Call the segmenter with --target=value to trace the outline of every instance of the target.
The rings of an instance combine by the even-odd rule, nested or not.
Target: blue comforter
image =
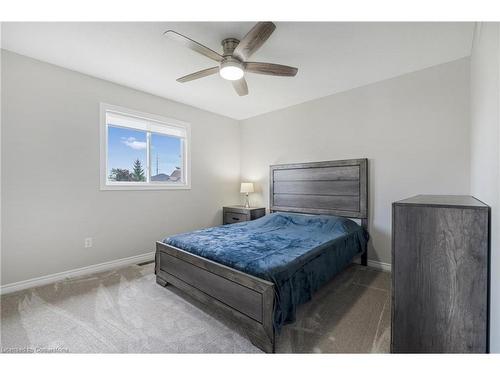
[[[244,272],[274,282],[277,296],[274,317],[274,324],[278,332],[283,324],[294,321],[297,306],[311,299],[313,293],[350,263],[353,257],[365,251],[368,238],[367,231],[350,219],[334,216],[285,213],[274,213],[253,221],[210,228],[164,238],[165,243]]]

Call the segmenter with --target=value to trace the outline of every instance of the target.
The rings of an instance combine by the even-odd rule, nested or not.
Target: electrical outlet
[[[89,238],[85,238],[84,241],[84,247],[86,248],[90,248],[94,245],[92,243],[92,239],[90,236]]]

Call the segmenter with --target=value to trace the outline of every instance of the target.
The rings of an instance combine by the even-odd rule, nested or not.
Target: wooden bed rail
[[[157,283],[163,286],[171,284],[197,300],[217,310],[242,325],[248,335],[251,342],[265,352],[272,354],[275,350],[275,335],[273,324],[275,297],[274,284],[268,281],[244,273],[163,243],[156,242],[156,259],[155,270]]]

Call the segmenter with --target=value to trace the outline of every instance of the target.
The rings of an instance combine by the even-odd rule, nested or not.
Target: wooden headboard
[[[292,164],[274,165],[270,166],[270,212],[282,211],[315,214],[327,214],[361,219],[365,226],[368,216],[368,166],[367,159],[351,159],[345,160]]]

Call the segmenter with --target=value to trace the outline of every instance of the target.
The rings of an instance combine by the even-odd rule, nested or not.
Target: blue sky
[[[139,159],[144,167],[146,166],[147,151],[146,132],[118,127],[108,126],[108,176],[112,168],[128,169],[132,172],[134,160]],[[153,133],[151,139],[151,151],[152,175],[156,175],[157,155],[159,160],[158,167],[160,173],[170,174],[177,166],[181,167],[181,142],[179,138]]]

